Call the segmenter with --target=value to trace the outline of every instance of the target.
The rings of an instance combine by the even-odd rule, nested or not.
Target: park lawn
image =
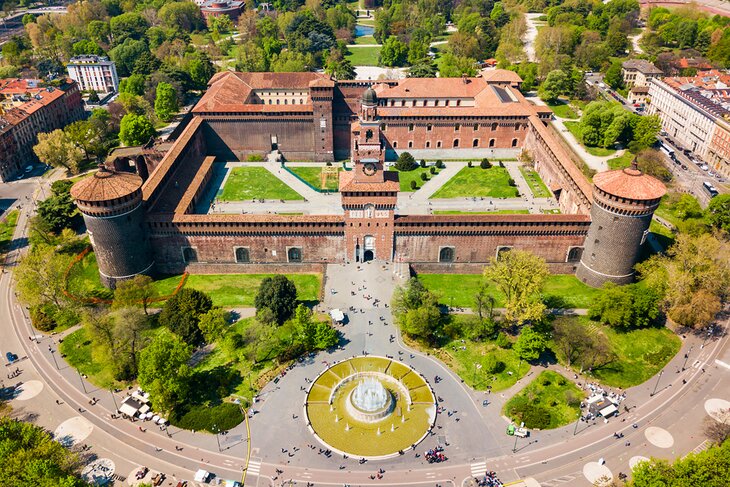
[[[563,100],[558,100],[550,102],[546,102],[547,106],[552,109],[552,110],[557,117],[564,119],[573,120],[577,120],[579,117],[578,113],[575,110],[570,103]]]
[[[436,210],[432,212],[432,214],[455,215],[469,215],[492,214],[529,214],[529,210],[525,209],[512,210],[508,209],[501,209],[503,210],[487,211],[469,211],[447,210]]]
[[[374,27],[375,25],[375,21],[371,19],[358,19],[357,22],[359,24],[367,26]]]
[[[674,225],[680,232],[685,232],[707,223],[707,221],[704,215],[697,218],[691,218],[683,219],[677,211],[673,202],[678,199],[676,193],[671,193],[664,196],[661,201],[659,206],[655,212],[655,215]]]
[[[287,168],[304,180],[316,189],[324,189],[334,191],[338,190],[339,185],[339,181],[338,177],[328,177],[327,179],[325,188],[321,188],[321,177],[323,166],[294,166]],[[338,175],[341,168],[337,168]]]
[[[69,273],[66,285],[66,290],[75,297],[86,298],[93,297],[105,299],[113,299],[113,291],[107,288],[101,283],[97,261],[94,252],[89,252],[82,260],[74,264]]]
[[[548,198],[552,196],[552,194],[544,183],[539,175],[534,169],[520,165],[520,171],[525,179],[534,197],[541,198]]]
[[[378,66],[379,62],[380,46],[370,46],[366,47],[348,48],[348,53],[345,58],[354,66]]]
[[[473,308],[474,297],[483,281],[482,274],[419,274],[418,278],[426,288],[437,294],[441,303],[447,306]],[[587,308],[599,293],[600,289],[591,288],[580,281],[573,275],[550,274],[543,289],[543,300],[549,307],[558,308]],[[503,307],[505,303],[505,298],[502,292],[497,289],[493,283],[487,283],[488,292],[495,300],[494,307]]]
[[[222,191],[217,198],[222,201],[245,201],[253,199],[298,200],[303,200],[304,198],[265,168],[258,166],[246,166],[233,168],[227,179]]]
[[[429,168],[423,168],[419,167],[410,171],[399,171],[394,168],[390,169],[398,173],[400,184],[400,192],[411,192],[416,191],[422,187],[427,181],[423,181],[421,178],[421,174],[426,174],[429,180],[440,173],[438,169],[435,175],[430,174]],[[417,185],[416,189],[411,189],[411,181],[415,181]]]
[[[568,130],[569,130],[588,153],[594,156],[599,157],[604,157],[612,155],[616,153],[615,149],[606,148],[598,147],[591,147],[587,146],[582,142],[581,138],[581,134],[579,126],[579,122],[575,121],[565,121],[564,124]]]
[[[577,420],[580,414],[580,403],[586,394],[569,380],[557,372],[549,371],[543,371],[523,389],[506,403],[503,409],[503,414],[518,424],[524,421],[527,428],[551,429],[560,427]]]
[[[377,41],[375,40],[373,35],[366,35],[364,36],[356,37],[354,41],[354,44],[359,45],[376,45]]]
[[[670,229],[666,227],[662,224],[655,220],[652,220],[650,224],[650,232],[654,234],[656,239],[663,248],[665,250],[674,243],[676,236]]]
[[[273,274],[231,274],[223,275],[208,274],[204,275],[189,275],[185,283],[185,287],[202,291],[210,296],[215,306],[228,307],[254,307],[254,299],[260,285],[264,278],[273,276]],[[294,282],[298,291],[298,300],[303,301],[318,301],[322,276],[318,274],[286,274],[285,276]]]
[[[19,214],[19,210],[13,210],[8,213],[2,222],[0,222],[0,254],[5,252],[12,241]]]
[[[621,155],[608,160],[607,163],[610,170],[621,169],[629,167],[635,156],[631,151],[627,150]]]
[[[510,198],[519,196],[517,188],[509,185],[510,176],[506,168],[494,166],[486,170],[476,166],[471,168],[467,167],[462,168],[459,172],[444,184],[436,193],[432,195],[431,199],[444,198],[475,197]]]

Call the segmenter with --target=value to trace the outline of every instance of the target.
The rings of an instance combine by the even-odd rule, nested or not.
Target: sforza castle
[[[416,271],[475,273],[500,252],[511,248],[529,250],[545,259],[553,272],[572,273],[594,287],[606,281],[629,283],[654,211],[665,192],[664,184],[634,168],[598,173],[589,181],[577,167],[550,126],[551,109],[528,102],[519,91],[521,80],[513,71],[488,70],[473,78],[411,78],[383,81],[337,81],[321,73],[218,73],[210,80],[207,91],[192,111],[192,118],[165,154],[150,158],[146,152],[116,158],[93,175],[74,184],[71,193],[83,215],[105,285],[140,274],[281,272],[320,271],[326,264],[374,260],[407,263]],[[559,214],[404,214],[398,202],[409,195],[400,191],[398,172],[387,170],[387,163],[406,150],[419,159],[470,160],[529,157],[560,208]],[[295,214],[209,211],[221,184],[215,168],[237,161],[245,161],[253,154],[279,155],[287,161],[346,162],[339,176],[336,211]],[[263,164],[276,175],[278,161]]]

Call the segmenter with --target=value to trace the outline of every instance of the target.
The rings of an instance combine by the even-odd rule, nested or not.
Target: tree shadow
[[[233,368],[222,366],[218,366],[212,369],[196,371],[191,378],[190,383],[190,391],[187,398],[191,405],[209,404],[214,405],[222,403],[224,398],[233,393],[243,380],[240,373]]]

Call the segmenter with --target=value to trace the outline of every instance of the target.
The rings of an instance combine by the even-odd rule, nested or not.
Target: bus
[[[709,182],[706,181],[702,183],[704,188],[710,196],[712,198],[718,195],[719,193],[717,189]]]
[[[669,147],[668,145],[663,142],[660,142],[660,150],[671,159],[676,162],[676,156],[674,150]]]

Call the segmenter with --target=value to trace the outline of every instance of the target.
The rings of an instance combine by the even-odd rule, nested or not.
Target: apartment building
[[[113,93],[118,91],[119,85],[119,80],[114,62],[103,56],[87,55],[70,58],[67,68],[70,78],[77,82],[82,91],[95,91],[98,93]]]

